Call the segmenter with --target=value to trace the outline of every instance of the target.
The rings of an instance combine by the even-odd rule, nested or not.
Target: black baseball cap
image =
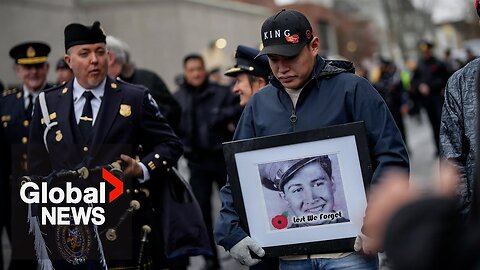
[[[16,45],[12,48],[9,53],[12,58],[14,59],[16,64],[26,65],[30,65],[43,63],[48,60],[48,55],[50,52],[50,46],[42,42],[27,42]]]
[[[102,43],[106,43],[106,35],[104,31],[100,25],[101,22],[95,21],[92,26],[87,26],[77,23],[73,23],[66,26],[64,30],[65,42],[65,52],[71,47],[77,45],[89,44]]]
[[[313,39],[312,28],[307,18],[300,12],[293,10],[288,10],[282,9],[282,10],[268,18],[263,24],[261,30],[261,35],[263,46],[264,47],[258,55],[275,54],[285,56],[296,56],[303,48],[307,44]]]
[[[235,77],[241,73],[245,73],[264,78],[267,82],[271,71],[268,61],[268,57],[265,55],[256,57],[260,50],[246,46],[240,45],[237,48],[235,55],[236,61],[235,66],[231,68],[224,73],[226,76]]]

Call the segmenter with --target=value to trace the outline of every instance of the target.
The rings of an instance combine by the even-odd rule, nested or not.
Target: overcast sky
[[[421,7],[426,8],[433,11],[433,18],[434,22],[437,22],[449,20],[456,20],[460,19],[464,16],[465,10],[473,6],[472,1],[468,0],[412,0],[414,5],[417,7]],[[281,5],[286,4],[290,4],[297,1],[295,0],[275,0],[277,4]],[[433,10],[431,7],[433,4]],[[405,1],[403,0],[397,0],[400,1]],[[350,1],[356,1],[352,0]],[[385,1],[381,0],[379,1]]]

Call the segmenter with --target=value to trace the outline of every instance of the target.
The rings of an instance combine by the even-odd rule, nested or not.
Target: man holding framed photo
[[[373,176],[369,183],[375,184],[385,170],[399,167],[408,171],[409,167],[408,155],[404,143],[386,104],[368,81],[353,74],[354,69],[351,63],[343,61],[329,61],[317,56],[320,49],[320,41],[312,32],[312,28],[305,15],[293,10],[283,10],[265,20],[261,30],[263,48],[259,55],[267,55],[274,77],[264,89],[252,97],[244,110],[233,140],[247,139],[278,134],[311,130],[358,121],[364,121],[369,149],[372,157]],[[239,217],[234,208],[230,182],[220,191],[223,204],[215,230],[216,242],[225,248],[235,259],[249,266],[255,265],[260,259],[252,257],[251,252],[262,258],[264,251],[256,241],[250,238],[240,226]],[[354,252],[327,254],[307,254],[280,259],[280,269],[292,269],[302,264],[304,269],[308,269],[317,264],[317,269],[378,269],[378,264],[375,256],[367,257],[364,253],[375,254],[375,251],[357,249],[360,252]],[[357,241],[364,244],[367,239],[362,235]]]

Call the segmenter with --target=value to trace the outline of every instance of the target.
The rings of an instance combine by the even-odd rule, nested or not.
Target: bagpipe
[[[91,269],[105,269],[115,267],[134,267],[138,269],[160,269],[168,267],[170,260],[183,257],[211,254],[207,232],[200,209],[187,182],[183,179],[175,167],[168,168],[159,179],[151,179],[142,184],[132,180],[119,199],[111,204],[106,202],[106,189],[98,180],[104,169],[122,181],[128,182],[119,163],[115,163],[90,168],[82,167],[75,170],[65,170],[53,172],[47,176],[25,176],[21,178],[21,189],[30,189],[36,191],[35,186],[39,188],[38,193],[43,195],[29,205],[28,217],[30,232],[34,234],[36,255],[41,269],[64,269],[71,265],[87,264]],[[78,221],[88,221],[86,214],[90,214],[90,222],[84,223]],[[69,197],[72,193],[76,193],[75,200]],[[78,202],[79,196],[83,198],[83,202]],[[62,212],[52,210],[61,208]],[[63,189],[65,196],[60,194]],[[55,200],[50,203],[48,199]],[[106,206],[102,209],[99,205]],[[95,187],[99,192],[95,193]],[[28,197],[33,200],[34,196]],[[61,196],[63,200],[59,203]]]

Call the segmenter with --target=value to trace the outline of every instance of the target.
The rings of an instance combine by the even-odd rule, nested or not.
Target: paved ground
[[[434,145],[432,135],[425,115],[422,115],[420,123],[416,119],[406,118],[405,122],[407,129],[407,142],[410,150],[411,170],[412,181],[422,187],[427,189],[431,186],[432,180],[438,168],[438,161],[435,157],[434,152]],[[218,247],[222,268],[230,270],[246,270],[247,268],[234,261],[223,249],[223,248]],[[203,268],[204,262],[203,258],[199,257],[192,257],[189,270],[199,270]],[[4,235],[2,245],[5,257],[3,258],[9,258],[10,254],[10,248],[6,237]],[[220,208],[220,202],[218,198],[218,192],[212,198],[212,202],[214,206],[213,213],[217,214]],[[5,261],[5,265],[9,264]],[[187,174],[185,170],[182,171]]]

